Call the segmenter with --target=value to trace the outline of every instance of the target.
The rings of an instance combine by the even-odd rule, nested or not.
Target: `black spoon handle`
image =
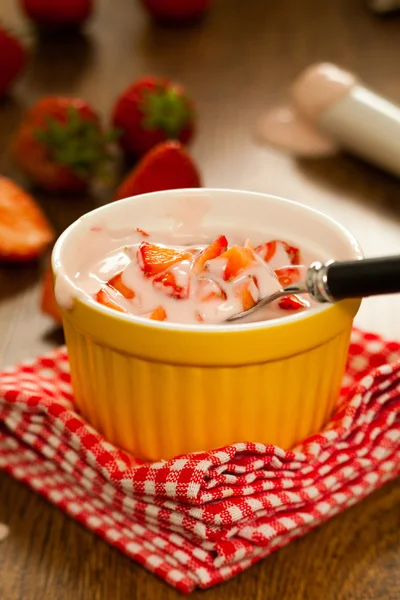
[[[400,292],[400,256],[386,257],[343,262],[329,262],[324,265],[314,263],[310,268],[307,283],[311,293],[320,301],[335,301],[347,298],[359,298]],[[310,272],[314,270],[314,277]]]

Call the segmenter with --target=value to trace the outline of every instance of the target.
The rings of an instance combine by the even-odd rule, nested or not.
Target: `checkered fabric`
[[[387,341],[376,335],[354,330],[343,391],[336,413],[326,428],[290,451],[259,443],[239,443],[212,451],[193,454],[151,464],[144,463],[108,443],[74,411],[66,348],[0,373],[0,467],[28,485],[92,531],[182,592],[189,593],[197,586],[205,588],[226,580],[355,503],[400,473],[400,343]]]

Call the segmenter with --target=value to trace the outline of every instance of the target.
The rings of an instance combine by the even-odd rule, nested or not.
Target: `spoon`
[[[400,256],[395,256],[339,262],[331,260],[324,263],[318,262],[312,263],[307,271],[305,281],[284,288],[262,299],[250,309],[230,316],[226,321],[230,322],[238,320],[253,313],[263,307],[284,296],[292,294],[308,294],[316,301],[322,303],[331,303],[348,298],[361,298],[376,295],[382,295],[400,292]]]

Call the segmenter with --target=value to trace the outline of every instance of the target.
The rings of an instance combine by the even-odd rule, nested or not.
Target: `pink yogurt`
[[[168,271],[173,275],[177,285],[189,290],[186,298],[177,298],[173,296],[173,289],[153,281],[152,277],[146,276],[137,257],[140,244],[145,241],[184,251],[192,250],[197,255],[209,244],[197,244],[198,239],[185,239],[186,245],[179,244],[173,233],[152,232],[148,237],[137,231],[111,233],[104,227],[93,227],[80,242],[82,246],[80,264],[74,278],[76,284],[84,294],[95,298],[97,293],[112,277],[122,272],[122,283],[135,293],[134,299],[126,299],[121,294],[113,293],[113,297],[119,306],[134,316],[147,318],[152,311],[161,306],[166,310],[168,321],[185,324],[206,323],[222,323],[229,317],[243,310],[242,300],[237,290],[246,285],[255,302],[281,288],[274,269],[290,265],[290,258],[282,245],[277,244],[277,251],[268,264],[259,256],[255,254],[255,263],[243,271],[232,281],[225,281],[223,276],[226,259],[219,257],[207,263],[207,270],[200,274],[192,272],[193,260],[184,260],[174,265]],[[277,304],[273,304],[246,318],[246,320],[263,320],[286,316],[289,311],[280,309]],[[230,245],[238,244],[243,247],[245,239],[234,232],[228,238]],[[221,232],[207,232],[201,237],[213,241]],[[205,301],[200,299],[216,292],[216,297]],[[299,267],[301,273],[304,277],[304,267]],[[217,294],[222,290],[223,294]]]

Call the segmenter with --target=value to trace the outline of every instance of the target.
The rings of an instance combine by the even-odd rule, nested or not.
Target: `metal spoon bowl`
[[[376,295],[382,295],[400,292],[400,256],[387,257],[341,262],[329,261],[325,263],[313,262],[307,271],[305,281],[297,284],[288,286],[258,301],[252,308],[233,315],[226,319],[227,322],[237,321],[253,313],[280,298],[292,294],[308,294],[316,301],[322,303],[328,302],[332,303],[347,298],[361,298]]]

